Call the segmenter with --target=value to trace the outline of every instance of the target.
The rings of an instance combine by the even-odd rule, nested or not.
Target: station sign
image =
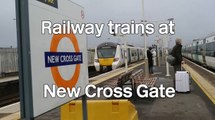
[[[84,23],[83,15],[84,9],[80,6],[74,3],[69,0],[28,0],[28,9],[29,35],[29,52],[30,66],[29,64],[30,71],[28,71],[31,76],[30,81],[32,99],[30,103],[32,102],[32,107],[33,117],[36,117],[44,113],[57,107],[85,94],[84,89],[89,82],[88,80],[87,49],[87,43],[85,34],[73,34],[72,32],[69,34],[49,34],[48,32],[44,34],[41,33],[42,27],[41,22],[46,19],[52,23],[62,23],[63,20],[68,20],[74,23]],[[61,98],[57,96],[54,97],[50,95],[44,97],[44,87],[45,85],[50,87],[50,91],[54,92],[56,89],[52,86],[56,86],[58,88],[62,87],[71,89],[78,87],[82,88],[78,96],[68,96]],[[22,96],[26,97],[27,95],[25,94],[26,90],[24,92]],[[27,51],[21,50],[22,54]],[[24,75],[26,71],[22,70],[22,72]],[[21,35],[24,35],[23,31],[21,31]],[[25,63],[21,63],[25,65],[22,65],[28,67]],[[19,49],[25,49],[24,47]],[[22,23],[21,27],[24,25]],[[24,57],[20,59],[25,59]],[[23,102],[26,104],[26,101]]]

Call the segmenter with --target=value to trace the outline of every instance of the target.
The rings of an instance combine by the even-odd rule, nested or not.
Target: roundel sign
[[[81,10],[84,17],[84,8],[70,0],[31,0],[27,2],[23,2],[24,4],[19,4],[17,5],[27,6],[23,8],[28,12],[28,16],[22,16],[20,20],[24,20],[29,21],[29,24],[23,24],[19,25],[22,27],[24,25],[23,31],[18,31],[24,34],[30,38],[26,39],[29,44],[26,51],[26,47],[22,50],[24,56],[27,52],[27,56],[23,59],[29,58],[25,61],[29,62],[29,64],[22,64],[27,66],[23,68],[24,72],[22,72],[23,75],[27,74],[28,76],[24,77],[22,86],[25,90],[20,92],[27,98],[20,102],[27,103],[32,103],[32,105],[27,105],[26,107],[23,103],[23,108],[29,108],[25,110],[28,115],[35,117],[55,108],[85,94],[85,88],[89,83],[88,77],[87,50],[87,45],[86,34],[72,33],[72,29],[69,31],[68,24],[64,24],[63,21],[69,21],[74,24],[85,24],[84,20],[81,16]],[[42,25],[43,21],[47,21],[51,24]],[[62,93],[61,88],[67,91],[63,92]],[[74,89],[76,94],[72,94]],[[21,14],[24,10],[18,12]],[[64,30],[69,32],[63,32]],[[43,35],[43,30],[45,31]],[[23,44],[27,46],[28,44]],[[54,33],[54,31],[58,33]]]
[[[75,35],[71,33],[72,34],[65,34],[53,35],[49,52],[45,52],[45,67],[50,67],[51,73],[56,85],[59,87],[67,87],[71,88],[75,86],[79,78],[80,72],[80,64],[84,63],[83,62],[83,57],[81,52],[80,51],[78,41]],[[73,75],[69,80],[64,79],[61,75],[59,71],[58,67],[62,66],[66,66],[67,65],[74,65],[75,69],[75,71]],[[66,38],[70,38],[69,39],[74,48],[75,51],[67,52],[58,52],[58,46],[61,40],[66,37]]]

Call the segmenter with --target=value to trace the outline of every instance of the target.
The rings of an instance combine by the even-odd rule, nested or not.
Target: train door
[[[123,50],[122,46],[120,46],[120,50],[121,54],[120,53],[121,59],[120,58],[121,63],[120,61],[121,64],[119,65],[123,65],[125,62],[125,58],[124,54],[125,56],[124,52],[124,48]]]
[[[199,42],[197,40],[195,48],[195,59],[198,63],[199,61],[198,55],[199,49]]]
[[[202,57],[203,65],[206,65],[206,39],[203,40],[202,51]]]
[[[137,61],[140,60],[140,53],[138,48],[137,50],[137,54],[138,58]]]
[[[213,40],[214,40],[214,42],[211,43],[213,47],[212,48],[212,57],[215,57],[215,46],[214,48],[215,45],[215,36]]]
[[[138,50],[140,51],[140,60],[142,60],[144,56],[143,55],[142,49]]]
[[[128,48],[127,51],[128,58],[126,59],[128,59],[128,63],[131,63],[131,59],[130,48]]]
[[[195,52],[196,46],[195,42],[193,42],[192,48],[192,52],[191,59],[194,60],[195,60],[195,56],[196,50]]]

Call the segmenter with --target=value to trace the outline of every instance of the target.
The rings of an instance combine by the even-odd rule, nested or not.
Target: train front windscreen
[[[97,49],[98,57],[99,58],[114,58],[116,53],[116,47],[105,47],[107,46],[103,47]]]

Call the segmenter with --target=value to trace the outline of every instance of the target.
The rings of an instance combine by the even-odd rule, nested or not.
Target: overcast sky
[[[175,30],[176,34],[172,36],[172,39],[179,38],[183,38],[183,44],[189,43],[194,39],[203,37],[215,31],[215,6],[215,0],[144,0],[144,11],[145,19],[149,21],[153,21],[162,20],[170,18],[174,18],[174,21],[176,25]],[[134,20],[138,23],[141,19],[142,11],[141,7],[142,3],[141,0],[72,0],[85,7],[86,17],[86,22],[99,23],[107,23],[109,19],[115,22],[130,22],[130,20]],[[2,4],[0,4],[1,11],[0,12],[1,19],[0,20],[0,47],[16,46],[16,39],[15,20],[13,20],[15,17],[15,0],[3,0]],[[105,29],[102,36],[100,38],[96,38],[93,36],[88,36],[89,48],[93,48],[98,44],[105,41],[109,41],[120,42],[119,38],[112,36],[107,33],[107,29]],[[129,43],[134,45],[143,46],[143,38],[137,35],[135,36],[127,36]],[[155,34],[147,38],[148,45],[154,44]],[[171,43],[173,46],[173,40]]]

